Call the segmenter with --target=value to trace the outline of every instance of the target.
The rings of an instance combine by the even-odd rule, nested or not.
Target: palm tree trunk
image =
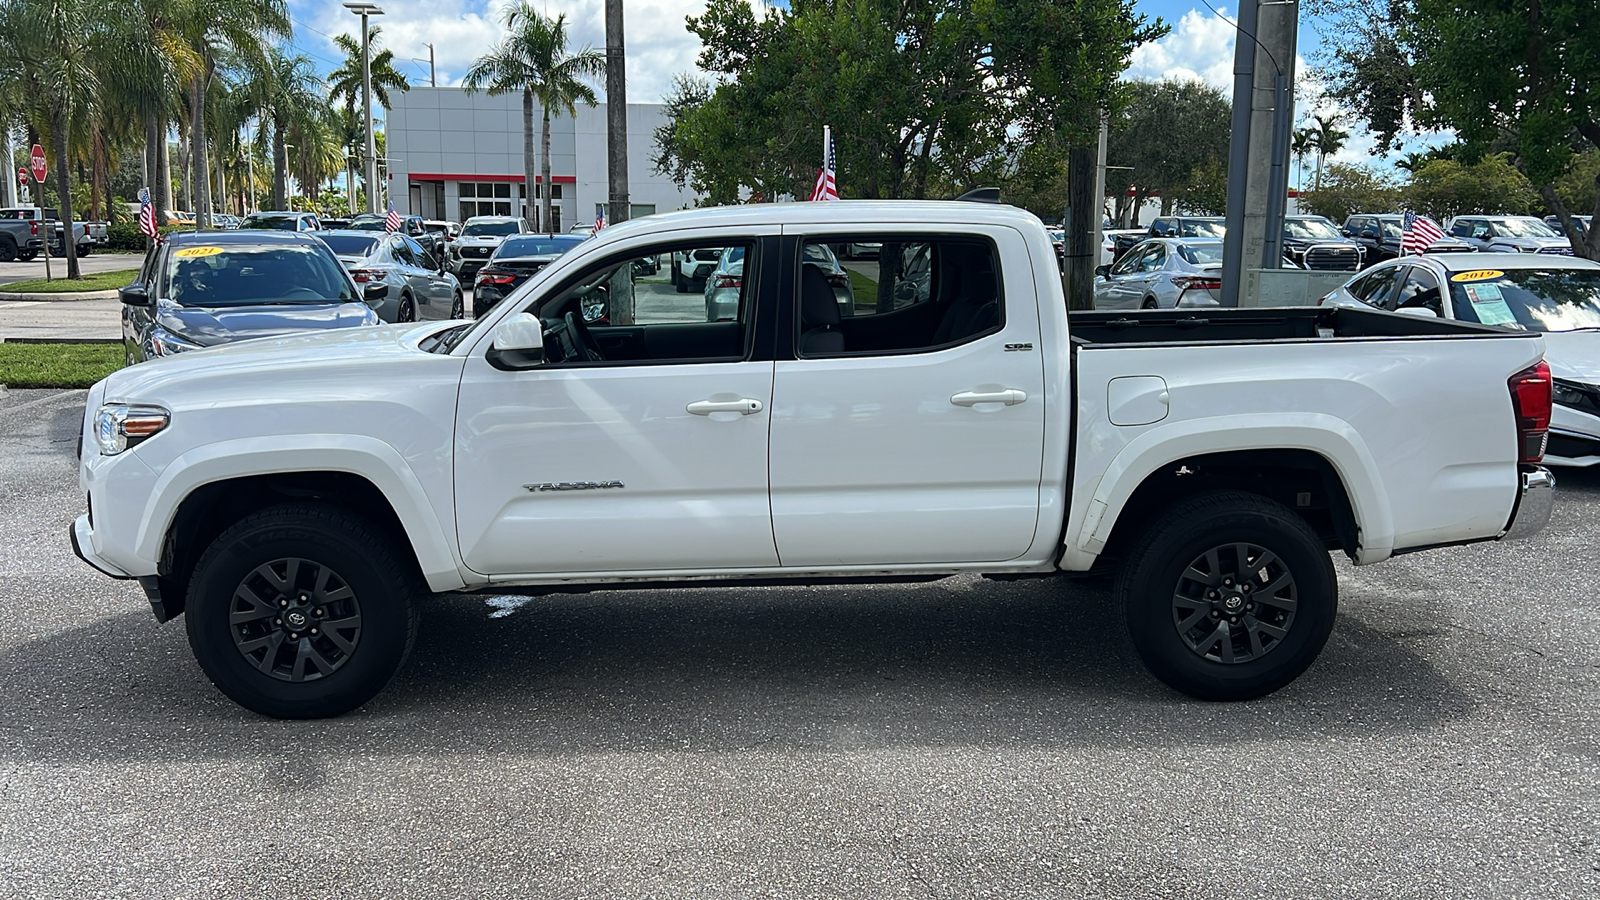
[[[194,80],[192,110],[192,139],[194,151],[194,165],[196,192],[196,229],[209,229],[211,225],[211,168],[209,162],[208,142],[205,119],[206,111],[206,89],[214,62],[207,53],[202,60],[202,69]]]
[[[281,118],[275,115],[272,120],[273,126],[272,147],[273,161],[272,210],[286,210],[286,149],[284,145],[284,126]]]
[[[554,228],[551,216],[551,191],[552,178],[550,152],[550,116],[548,106],[544,105],[542,117],[541,148],[541,159],[542,189],[541,216],[545,232],[553,233]]]
[[[67,277],[72,280],[81,278],[74,237],[74,213],[71,206],[69,158],[67,143],[69,109],[64,104],[53,111],[51,118],[52,137],[55,144],[57,187],[61,200],[59,210],[63,232],[64,253],[67,260]],[[47,233],[46,241],[50,240]]]
[[[101,215],[102,183],[102,163],[104,155],[104,148],[101,133],[97,127],[92,129],[91,136],[90,180],[91,184],[89,217],[91,221],[97,221],[106,218]]]
[[[156,145],[154,155],[155,162],[152,189],[154,210],[158,226],[166,224],[167,214],[171,208],[171,176],[169,146],[167,139],[167,125],[165,119],[158,113],[153,116],[154,140]]]
[[[537,182],[535,177],[536,165],[534,138],[534,100],[532,90],[525,88],[523,94],[524,142],[523,152],[524,160],[524,208],[521,214],[526,218],[528,213],[537,210],[537,193],[548,193],[537,191]],[[534,221],[535,230],[542,230],[543,221]]]

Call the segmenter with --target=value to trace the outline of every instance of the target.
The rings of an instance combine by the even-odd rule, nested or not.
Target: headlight
[[[203,349],[203,346],[180,337],[158,326],[152,329],[145,343],[145,347],[148,356],[159,357],[170,356],[175,354],[192,350]]]
[[[105,404],[97,412],[94,427],[95,439],[103,456],[114,456],[156,434],[167,426],[170,420],[169,412],[158,407],[117,404]]]

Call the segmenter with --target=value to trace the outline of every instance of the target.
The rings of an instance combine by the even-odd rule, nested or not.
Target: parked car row
[[[45,239],[49,240],[49,251],[52,256],[63,257],[67,248],[63,240],[64,227],[57,209],[48,207],[0,207],[0,262],[18,261],[27,262],[36,258],[44,249]],[[107,242],[107,223],[75,221],[72,226],[77,257],[87,256]]]

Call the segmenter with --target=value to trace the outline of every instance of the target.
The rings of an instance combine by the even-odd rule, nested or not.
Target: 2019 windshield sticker
[[[527,491],[536,493],[554,491],[571,491],[605,489],[620,489],[625,487],[623,482],[615,480],[597,482],[593,481],[550,483],[533,483],[522,485]]]

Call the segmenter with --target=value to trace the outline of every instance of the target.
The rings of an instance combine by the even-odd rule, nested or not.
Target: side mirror
[[[1431,319],[1439,318],[1439,315],[1433,310],[1426,307],[1404,307],[1396,310],[1397,313],[1418,318]]]
[[[1110,270],[1110,265],[1100,265],[1095,268],[1094,273],[1096,277],[1103,278],[1109,278]]]
[[[500,323],[495,329],[492,344],[486,355],[486,360],[497,369],[513,371],[537,367],[544,363],[544,330],[541,322],[534,314],[523,312]]]
[[[370,304],[384,300],[387,296],[388,292],[388,285],[383,282],[368,282],[363,287],[362,296],[364,301]]]
[[[135,283],[119,289],[118,293],[121,303],[132,306],[147,307],[152,305],[147,286],[141,283]]]

